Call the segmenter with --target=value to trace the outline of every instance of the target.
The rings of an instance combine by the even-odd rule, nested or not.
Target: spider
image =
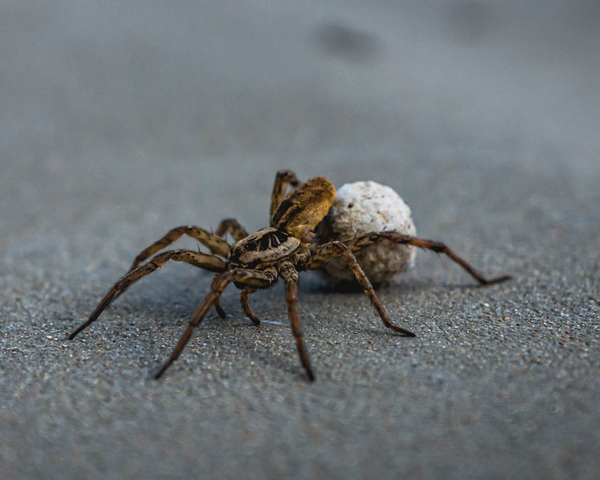
[[[332,183],[324,177],[314,177],[301,184],[291,170],[277,172],[270,207],[270,226],[250,235],[235,219],[224,219],[215,234],[195,226],[182,226],[173,229],[138,255],[126,275],[116,282],[86,321],[68,336],[71,341],[83,330],[97,320],[101,313],[132,284],[161,267],[170,260],[182,262],[216,273],[211,285],[211,291],[194,313],[185,331],[168,359],[154,377],[159,379],[171,364],[175,362],[190,339],[194,330],[213,306],[221,317],[226,318],[218,300],[230,282],[241,290],[241,305],[246,315],[258,327],[260,322],[250,309],[248,296],[257,290],[271,287],[281,278],[284,283],[287,308],[301,363],[311,381],[315,379],[303,337],[302,328],[297,306],[299,272],[318,268],[339,255],[347,263],[386,327],[407,337],[415,337],[414,333],[393,324],[388,316],[369,281],[352,253],[381,242],[391,242],[428,249],[446,255],[461,266],[482,285],[489,285],[508,280],[507,275],[487,280],[443,243],[409,236],[393,231],[373,232],[342,242],[336,241],[317,246],[311,242],[315,228],[327,213],[337,193]],[[155,255],[146,263],[142,263],[160,250],[174,242],[184,234],[194,238],[209,249],[213,254],[181,249],[168,251]],[[233,246],[222,238],[228,231],[236,241]],[[288,185],[292,187],[292,191],[286,196]]]

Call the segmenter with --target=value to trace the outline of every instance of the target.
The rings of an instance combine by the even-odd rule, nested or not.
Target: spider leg
[[[413,337],[417,335],[393,324],[388,317],[369,280],[358,263],[348,246],[340,242],[335,241],[318,247],[313,254],[307,257],[300,262],[301,269],[311,270],[317,268],[326,263],[332,258],[336,256],[341,256],[353,272],[357,280],[376,309],[385,326],[406,336]]]
[[[225,262],[217,256],[189,250],[175,250],[165,252],[154,257],[152,260],[128,273],[118,281],[116,282],[90,316],[88,320],[81,325],[68,336],[70,340],[74,339],[76,335],[93,323],[106,308],[122,293],[131,285],[140,279],[158,269],[170,260],[185,262],[194,266],[215,272],[223,272],[226,268]]]
[[[225,234],[230,233],[236,242],[248,236],[247,231],[235,219],[231,218],[227,218],[222,220],[219,225],[215,234],[220,237],[224,238]],[[217,312],[222,319],[226,319],[226,314],[220,305],[218,299],[215,304],[215,308]]]
[[[285,295],[292,331],[295,338],[298,351],[301,362],[308,376],[310,381],[315,381],[315,376],[311,367],[308,354],[303,337],[302,327],[297,307],[298,297],[298,273],[291,263],[287,263],[281,264],[280,273],[281,277],[284,279]]]
[[[155,253],[171,244],[185,234],[197,240],[210,249],[212,253],[223,257],[227,257],[230,251],[231,245],[219,236],[209,232],[201,228],[193,226],[181,226],[171,230],[163,237],[148,247],[139,254],[130,267],[129,272],[133,271],[141,263]]]
[[[223,319],[226,319],[226,313],[222,308],[218,299],[216,300],[214,307],[215,305],[215,309],[220,317]]]
[[[231,234],[235,241],[239,241],[248,236],[247,231],[234,219],[229,218],[221,221],[221,222],[216,232],[216,236],[223,237],[228,232]]]
[[[219,298],[226,288],[232,282],[240,283],[257,288],[266,288],[274,284],[277,280],[277,276],[274,272],[269,270],[265,271],[242,269],[236,269],[234,270],[225,272],[216,276],[212,283],[210,292],[196,311],[192,317],[185,331],[178,342],[169,358],[163,365],[159,371],[155,376],[155,379],[160,378],[170,365],[177,360],[183,349],[190,339],[194,330],[202,321],[206,314]]]
[[[243,288],[241,292],[241,299],[240,297],[242,307],[246,315],[256,326],[260,326],[260,321],[253,313],[249,306],[248,299],[249,294],[254,293],[257,289],[250,287],[246,286],[248,287]]]
[[[480,274],[463,259],[456,254],[448,247],[444,243],[430,240],[422,239],[398,233],[390,230],[390,232],[385,232],[371,233],[357,237],[345,243],[352,252],[355,252],[374,244],[380,243],[384,241],[422,248],[431,250],[437,253],[442,253],[446,255],[465,270],[482,285],[489,285],[502,282],[512,278],[508,274],[490,279],[486,279]]]
[[[285,196],[286,187],[289,184],[295,187],[299,185],[299,182],[294,172],[290,170],[279,170],[276,175],[274,186],[271,198],[270,213],[269,219],[271,219]]]

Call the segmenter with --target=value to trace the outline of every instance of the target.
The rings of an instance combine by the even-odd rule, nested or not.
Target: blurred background
[[[298,168],[300,176],[331,175],[336,185],[358,179],[386,180],[412,197],[423,191],[410,186],[420,180],[419,164],[434,169],[456,155],[480,162],[510,162],[537,168],[556,168],[554,161],[568,151],[569,161],[582,168],[597,164],[600,147],[600,89],[598,83],[600,56],[600,2],[592,0],[554,1],[386,1],[186,1],[21,1],[1,0],[0,5],[0,151],[4,216],[18,215],[15,199],[40,193],[15,191],[14,180],[22,178],[24,168],[40,180],[58,175],[74,197],[80,192],[109,187],[130,170],[151,184],[141,187],[130,181],[129,189],[155,187],[158,210],[162,191],[175,181],[187,219],[207,201],[199,191],[205,181],[232,190],[269,188],[276,168]],[[263,190],[255,200],[234,202],[229,191],[219,199],[225,211],[254,220],[255,201],[266,196]],[[183,171],[193,164],[195,178],[181,179]]]
[[[286,155],[309,151],[406,143],[412,138],[501,142],[527,134],[539,141],[599,148],[600,95],[598,86],[600,27],[599,2],[591,0],[521,2],[517,1],[315,1],[281,2],[270,1],[140,2],[1,1],[2,110],[1,115],[2,155],[4,161],[26,155],[42,163],[115,152],[132,162],[148,154],[173,159],[259,154]]]

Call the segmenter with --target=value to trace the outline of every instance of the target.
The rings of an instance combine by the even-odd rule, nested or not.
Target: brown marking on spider
[[[71,340],[84,329],[93,323],[106,308],[133,283],[156,270],[170,260],[179,261],[217,273],[211,285],[211,291],[193,315],[186,329],[169,358],[154,377],[158,379],[179,356],[196,328],[213,306],[224,319],[225,314],[219,303],[220,296],[231,282],[241,290],[241,305],[246,314],[257,327],[260,323],[249,307],[248,296],[257,290],[269,288],[282,278],[285,286],[285,296],[292,329],[301,362],[310,380],[315,380],[303,338],[301,323],[297,307],[298,295],[298,272],[316,269],[338,256],[346,262],[372,303],[385,326],[406,336],[413,337],[414,333],[393,324],[388,317],[371,284],[352,253],[381,242],[393,242],[422,248],[445,254],[469,273],[482,285],[489,285],[507,280],[509,276],[486,279],[443,243],[413,237],[395,232],[373,232],[342,242],[336,241],[318,246],[309,243],[315,228],[327,213],[336,195],[336,191],[332,183],[324,177],[315,177],[300,184],[292,171],[285,170],[277,173],[271,201],[271,226],[250,235],[233,219],[223,220],[215,234],[194,226],[182,226],[172,230],[137,256],[128,273],[113,286],[88,319],[68,336]],[[141,264],[158,251],[172,243],[184,234],[191,236],[210,249],[212,254],[186,250],[172,250],[155,255],[147,263]],[[228,231],[237,242],[232,246],[221,237]],[[295,188],[285,197],[285,192],[288,184]]]

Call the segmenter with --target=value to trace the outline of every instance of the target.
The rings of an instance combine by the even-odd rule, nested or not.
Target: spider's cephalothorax
[[[273,214],[271,221],[272,227],[265,228],[240,240],[233,246],[227,259],[229,270],[236,268],[256,268],[260,269],[278,262],[297,252],[302,243],[306,243],[311,240],[313,230],[325,216],[335,198],[336,193],[335,188],[330,181],[322,177],[315,177],[300,185],[283,200]]]
[[[271,227],[268,227],[248,236],[238,242],[233,246],[227,259],[228,267],[230,270],[236,268],[255,268],[260,269],[278,262],[296,252],[300,246],[301,242],[300,240],[284,232]]]
[[[428,249],[445,254],[461,266],[483,285],[488,285],[506,280],[511,277],[503,276],[487,280],[443,243],[413,237],[395,232],[374,232],[343,242],[337,241],[318,246],[310,243],[314,229],[324,217],[335,199],[336,192],[332,183],[324,177],[315,177],[300,184],[292,171],[285,170],[277,173],[271,199],[270,226],[250,235],[233,219],[223,220],[215,234],[194,226],[182,226],[172,230],[137,256],[128,273],[113,286],[86,322],[69,335],[70,340],[97,319],[104,309],[133,283],[156,270],[170,260],[180,261],[217,273],[211,285],[211,291],[193,315],[186,330],[169,358],[154,377],[158,379],[177,358],[208,311],[214,306],[221,317],[225,315],[219,303],[220,296],[231,282],[241,290],[241,304],[247,316],[258,326],[260,322],[249,308],[248,296],[258,289],[265,289],[275,284],[280,278],[284,280],[286,298],[292,331],[295,338],[301,362],[310,380],[315,378],[308,358],[297,307],[298,291],[298,271],[317,269],[336,256],[341,256],[354,273],[359,283],[372,302],[385,326],[406,336],[415,336],[411,332],[391,323],[370,282],[352,253],[377,243],[391,242]],[[211,250],[212,254],[189,250],[171,250],[153,256],[150,261],[142,263],[147,259],[179,238],[183,234],[191,236]],[[232,246],[222,238],[228,231],[237,242]],[[292,185],[292,191],[286,196],[287,185]]]

